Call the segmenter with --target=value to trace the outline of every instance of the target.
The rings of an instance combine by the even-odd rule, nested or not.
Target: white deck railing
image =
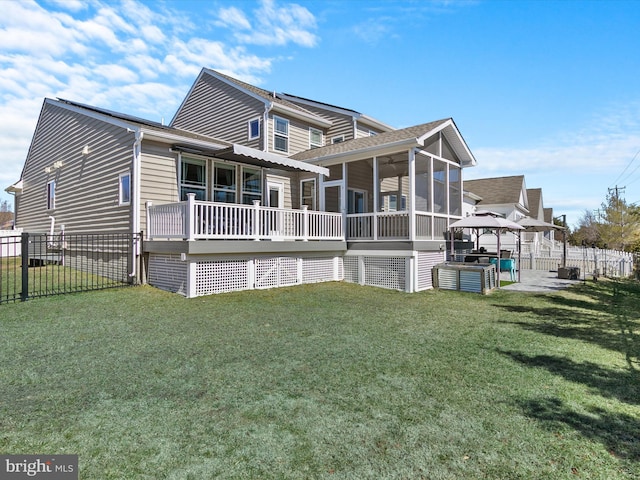
[[[347,237],[350,241],[367,240],[411,240],[409,211],[400,211],[398,212],[375,212],[347,215]],[[421,212],[416,212],[414,240],[442,240],[448,226],[448,219],[444,216],[440,216],[436,214]]]
[[[214,202],[196,201],[194,194],[188,194],[188,200],[184,202],[154,206],[151,202],[147,202],[147,236],[148,240],[159,239],[175,239],[194,240],[198,239],[261,240],[344,240],[342,216],[338,213],[310,211],[305,206],[300,210],[265,207],[256,201],[253,205],[245,205]]]

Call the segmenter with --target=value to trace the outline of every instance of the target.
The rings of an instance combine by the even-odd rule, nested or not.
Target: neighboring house
[[[474,194],[482,199],[476,204],[476,210],[482,210],[496,213],[508,219],[516,222],[520,219],[531,214],[529,197],[524,175],[515,175],[517,176],[498,177],[468,180],[463,183],[465,191]],[[517,236],[512,233],[506,233],[501,238],[501,248],[515,251],[517,247]],[[497,244],[496,235],[481,235],[480,245],[491,251],[495,251]],[[521,237],[525,241],[525,234]]]
[[[16,194],[16,223],[23,231],[46,232],[64,227],[69,232],[105,231],[144,232],[145,279],[153,285],[191,297],[218,292],[333,280],[343,280],[411,292],[431,288],[431,266],[444,260],[445,236],[449,224],[463,216],[462,169],[477,164],[452,118],[396,130],[359,112],[289,95],[269,92],[208,69],[203,69],[169,126],[65,100],[45,100],[19,182],[6,189]]]
[[[526,190],[529,203],[529,217],[538,220],[544,221],[544,210],[542,198],[542,188],[531,188]],[[543,232],[526,232],[522,234],[522,242],[528,245],[529,250],[533,252],[540,252],[544,236]]]
[[[476,211],[491,211],[515,222],[526,216],[549,223],[553,223],[552,218],[553,210],[549,208],[544,208],[542,188],[527,188],[523,174],[518,176],[498,177],[464,181],[465,197],[481,198],[474,206]],[[554,231],[547,232],[521,232],[521,238],[522,250],[526,252],[538,253],[551,250],[559,247],[554,242]],[[506,233],[501,238],[501,244],[510,249],[515,250],[517,242],[517,235],[513,233]],[[480,244],[488,249],[495,247],[496,239],[494,235],[481,236]]]

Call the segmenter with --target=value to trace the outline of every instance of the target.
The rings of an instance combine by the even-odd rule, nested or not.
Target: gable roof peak
[[[318,116],[314,113],[286,99],[281,95],[277,94],[275,90],[271,91],[255,86],[233,77],[215,70],[207,68],[203,68],[201,73],[198,78],[199,80],[203,74],[207,74],[263,102],[267,106],[273,109],[279,109],[286,113],[296,116],[300,116],[313,123],[328,128],[333,124],[325,119]]]

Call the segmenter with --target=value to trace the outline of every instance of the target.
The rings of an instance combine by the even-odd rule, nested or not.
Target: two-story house
[[[20,180],[9,189],[16,194],[17,225],[25,230],[46,232],[63,224],[68,231],[110,231],[145,232],[144,246],[137,253],[145,257],[144,277],[152,284],[190,297],[218,292],[333,280],[343,280],[413,292],[431,287],[431,267],[444,259],[444,233],[451,222],[461,218],[463,197],[462,169],[477,163],[451,118],[397,130],[355,111],[291,95],[271,92],[204,68],[168,126],[65,100],[45,100]]]

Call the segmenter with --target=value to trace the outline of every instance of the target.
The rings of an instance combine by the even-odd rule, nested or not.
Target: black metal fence
[[[139,256],[135,254],[137,250],[141,250],[141,234],[118,233],[46,234],[23,233],[18,235],[0,237],[0,303],[23,301],[39,297],[120,287],[136,284],[139,270]]]

